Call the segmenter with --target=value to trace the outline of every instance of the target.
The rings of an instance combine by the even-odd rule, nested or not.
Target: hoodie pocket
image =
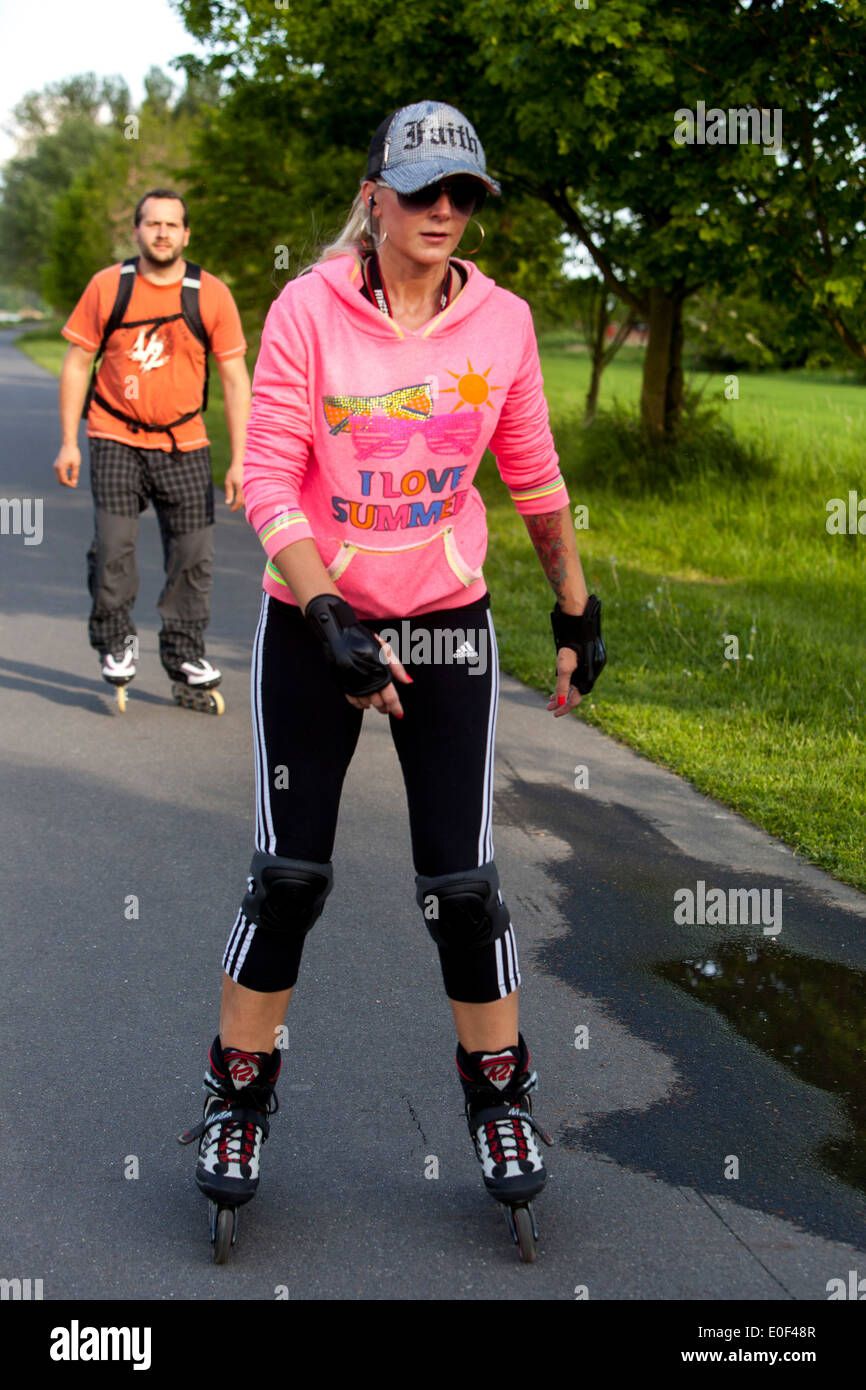
[[[455,527],[451,525],[433,535],[407,545],[376,548],[345,540],[340,543],[336,554],[327,567],[330,577],[336,582],[346,571],[357,554],[363,557],[388,557],[420,550],[441,542],[445,559],[449,567],[466,588],[483,578],[481,566],[474,567],[465,562],[455,538]]]

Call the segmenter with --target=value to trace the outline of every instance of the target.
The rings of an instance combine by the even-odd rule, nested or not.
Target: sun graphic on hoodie
[[[482,404],[486,404],[490,409],[494,408],[489,398],[490,393],[503,388],[496,386],[491,386],[486,379],[492,369],[492,363],[483,375],[477,373],[467,357],[467,372],[461,375],[448,370],[448,374],[458,382],[455,388],[442,388],[440,394],[459,393],[460,399],[450,413],[460,410],[464,404],[470,405],[476,413]]]

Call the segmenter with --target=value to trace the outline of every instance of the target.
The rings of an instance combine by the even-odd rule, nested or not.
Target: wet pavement
[[[642,816],[594,803],[581,814],[571,792],[512,784],[498,804],[556,835],[566,816],[576,824],[572,856],[549,869],[560,890],[558,905],[569,922],[568,937],[541,950],[537,961],[579,992],[589,994],[632,1033],[662,1047],[677,1069],[677,1083],[664,1099],[644,1112],[595,1117],[569,1131],[570,1142],[670,1182],[721,1195],[839,1241],[862,1242],[866,1207],[866,939],[863,918],[784,878],[727,873],[702,860],[685,858]],[[752,919],[738,926],[684,925],[674,921],[678,891],[702,882],[725,891],[756,888],[781,894],[783,920],[777,936]]]

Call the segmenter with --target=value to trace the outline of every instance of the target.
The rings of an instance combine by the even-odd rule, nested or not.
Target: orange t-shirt
[[[96,388],[113,407],[148,424],[167,424],[201,405],[205,366],[205,349],[181,318],[157,327],[148,337],[149,322],[138,328],[119,328],[110,338],[98,372]],[[246,347],[238,311],[228,287],[219,279],[202,270],[198,308],[215,357],[221,361],[245,354]],[[96,352],[115,301],[120,275],[119,263],[100,271],[92,278],[61,332],[65,338],[90,352]],[[137,274],[123,322],[136,322],[181,312],[181,282],[158,286]],[[171,438],[162,432],[136,431],[93,401],[88,414],[88,436],[116,440],[140,448],[173,449]],[[179,450],[188,451],[209,443],[200,412],[172,431]]]

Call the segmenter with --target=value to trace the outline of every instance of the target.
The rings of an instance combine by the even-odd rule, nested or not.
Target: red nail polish
[[[414,683],[414,679],[410,676],[407,675],[407,679],[408,683]]]
[[[558,696],[557,698],[559,707],[565,706],[566,701],[566,697]]]

